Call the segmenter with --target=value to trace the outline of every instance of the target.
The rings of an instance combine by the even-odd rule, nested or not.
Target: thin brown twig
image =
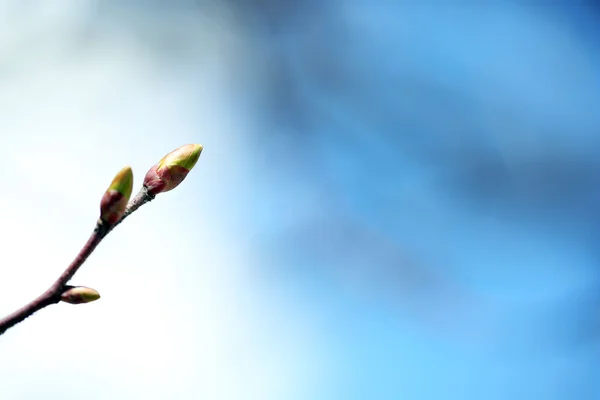
[[[67,284],[74,275],[92,253],[105,236],[125,219],[129,215],[146,203],[154,199],[154,196],[150,195],[144,186],[138,193],[128,204],[125,212],[121,219],[112,225],[109,225],[101,220],[98,220],[95,230],[76,257],[49,289],[28,304],[20,308],[4,318],[0,319],[0,335],[15,325],[21,322],[38,311],[48,306],[59,302]]]
[[[131,167],[125,167],[116,175],[101,201],[101,216],[93,233],[76,257],[49,289],[32,301],[6,317],[0,320],[0,336],[10,328],[49,305],[57,303],[62,300],[71,302],[61,296],[72,287],[66,285],[106,235],[126,218],[144,204],[153,200],[156,194],[174,189],[180,184],[197,162],[203,147],[198,144],[189,144],[180,147],[169,153],[147,172],[142,188],[135,197],[128,202],[121,217],[123,195],[130,197],[133,178]]]
[[[66,284],[73,276],[101,241],[108,231],[108,227],[99,220],[94,231],[76,257],[49,289],[32,301],[6,317],[0,320],[0,335],[10,328],[32,315],[36,312],[49,305],[60,302],[60,297]]]

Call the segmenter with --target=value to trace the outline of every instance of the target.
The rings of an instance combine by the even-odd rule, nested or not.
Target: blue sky
[[[110,235],[74,279],[99,290],[102,300],[84,307],[58,306],[45,310],[1,337],[0,390],[9,399],[95,398],[326,399],[592,399],[600,394],[595,372],[598,359],[598,267],[597,236],[599,67],[595,8],[555,1],[552,6],[510,1],[446,2],[333,1],[328,3],[206,1],[94,2],[64,0],[52,5],[6,1],[0,9],[0,175],[5,186],[0,203],[4,229],[0,290],[0,313],[8,313],[46,288],[72,258],[94,226],[101,194],[119,168],[130,163],[138,186],[146,170],[169,150],[188,142],[202,143],[206,147],[196,168],[181,187],[156,199]]]

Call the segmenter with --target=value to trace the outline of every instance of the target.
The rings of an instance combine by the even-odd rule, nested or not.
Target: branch
[[[61,296],[67,284],[106,235],[126,218],[140,207],[151,200],[155,197],[149,194],[144,186],[138,193],[127,205],[125,212],[120,220],[113,224],[109,224],[99,219],[91,236],[76,257],[49,289],[29,303],[6,317],[0,320],[0,335],[10,328],[32,315],[36,312],[50,305],[60,302]]]
[[[73,261],[48,290],[26,305],[0,320],[0,336],[10,328],[21,322],[38,311],[50,305],[62,301],[73,304],[79,304],[97,300],[100,296],[94,289],[83,287],[75,287],[66,285],[106,235],[127,217],[143,205],[153,200],[157,194],[171,190],[178,186],[184,179],[196,163],[203,148],[197,144],[189,144],[176,149],[165,156],[147,172],[141,189],[135,197],[129,201],[132,192],[133,176],[130,166],[123,168],[115,177],[103,196],[100,205],[100,216],[93,233]]]
[[[76,257],[49,289],[29,303],[6,317],[0,320],[0,335],[10,328],[32,315],[36,312],[52,304],[58,303],[61,299],[61,295],[65,287],[68,282],[82,265],[108,232],[108,225],[99,220],[94,231]]]

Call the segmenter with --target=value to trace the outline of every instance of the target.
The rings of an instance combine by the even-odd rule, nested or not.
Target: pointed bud
[[[133,182],[133,176],[131,168],[128,166],[125,167],[116,175],[111,184],[103,196],[101,202],[101,214],[100,218],[104,221],[110,224],[116,223],[122,216],[125,211],[128,202],[132,192]]]
[[[202,145],[196,144],[189,144],[180,147],[165,156],[147,172],[143,183],[149,194],[154,196],[160,193],[172,190],[180,184],[195,165],[198,160],[203,149]]]
[[[61,301],[72,304],[79,304],[92,302],[100,298],[100,294],[94,289],[82,286],[77,286],[75,287],[66,285],[65,288],[66,289],[61,295]]]

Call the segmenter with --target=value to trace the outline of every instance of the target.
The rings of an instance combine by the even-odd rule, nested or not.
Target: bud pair
[[[160,193],[172,190],[180,184],[197,162],[203,149],[202,145],[196,144],[187,144],[169,153],[148,171],[144,179],[143,185],[149,195],[153,197]],[[122,169],[115,177],[101,200],[101,214],[100,219],[110,225],[116,224],[122,217],[125,212],[128,202],[131,196],[133,183],[133,173],[129,166]]]

